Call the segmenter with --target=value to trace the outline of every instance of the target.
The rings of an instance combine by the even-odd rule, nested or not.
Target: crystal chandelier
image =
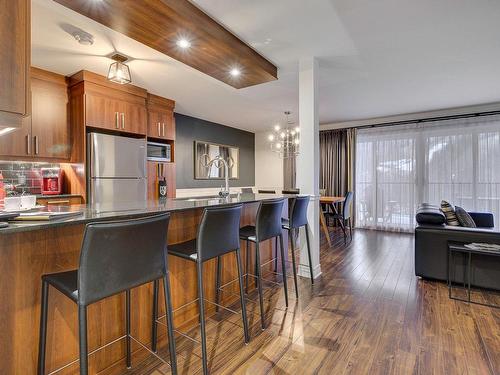
[[[289,158],[297,156],[299,154],[300,136],[300,128],[297,126],[293,126],[294,122],[290,118],[291,111],[286,111],[284,112],[286,120],[284,124],[276,124],[273,129],[273,131],[268,137],[270,144],[271,150],[283,158]]]

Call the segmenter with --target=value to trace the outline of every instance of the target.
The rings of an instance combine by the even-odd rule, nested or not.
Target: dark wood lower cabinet
[[[0,374],[35,375],[37,365],[41,288],[41,278],[43,274],[76,269],[79,263],[80,248],[85,225],[66,225],[36,230],[0,235],[0,253],[2,257],[0,264],[0,349]],[[78,310],[76,305],[56,290],[50,289],[46,364],[48,373],[78,358]],[[88,330],[89,351],[112,341],[125,333],[125,305],[124,292],[89,306],[88,314],[89,324]],[[176,257],[170,256],[168,261],[174,309],[195,300],[197,296],[195,264]],[[151,339],[152,285],[148,283],[132,290],[132,334],[147,345]],[[126,373],[125,360],[125,341],[122,340],[90,356],[90,374]],[[203,209],[193,209],[172,213],[167,241],[171,244],[195,238]],[[176,312],[174,318],[176,328],[182,329],[198,324],[198,310],[195,302]],[[223,277],[222,283],[226,283],[235,278],[237,273],[234,253],[222,257]],[[215,260],[205,263],[206,298],[214,301]],[[254,222],[259,203],[248,203],[243,206],[241,225],[248,225]],[[273,241],[264,241],[261,246],[262,262],[270,260]],[[237,283],[227,288],[231,293],[222,296],[222,304],[227,305],[234,301],[232,294],[237,292]],[[133,353],[132,362],[135,366],[146,351],[138,350]],[[165,329],[160,325],[160,351],[165,349]],[[78,374],[77,363],[61,372],[65,374]],[[164,314],[164,302],[160,295],[159,307],[160,315]],[[215,311],[213,305],[207,305],[207,315]],[[245,260],[245,247],[242,243],[242,256]]]

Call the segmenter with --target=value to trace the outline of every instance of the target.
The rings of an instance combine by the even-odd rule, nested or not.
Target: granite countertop
[[[137,218],[165,212],[169,212],[182,211],[207,207],[241,203],[249,203],[276,198],[289,197],[285,195],[260,194],[246,193],[244,194],[232,195],[226,198],[210,197],[163,199],[159,201],[151,201],[93,205],[81,205],[46,207],[38,212],[72,212],[76,211],[82,214],[61,219],[56,219],[48,221],[18,222],[10,222],[7,228],[0,229],[0,236],[4,234],[28,231],[67,225],[82,224],[98,221],[102,221],[118,219],[126,219]]]

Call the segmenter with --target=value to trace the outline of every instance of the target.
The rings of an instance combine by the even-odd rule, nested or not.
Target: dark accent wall
[[[176,125],[175,159],[176,167],[176,188],[196,188],[219,187],[224,184],[224,180],[196,180],[194,177],[194,141],[204,141],[238,147],[240,160],[239,179],[229,179],[230,187],[249,186],[255,186],[255,137],[254,133],[241,130],[196,118],[175,113]]]

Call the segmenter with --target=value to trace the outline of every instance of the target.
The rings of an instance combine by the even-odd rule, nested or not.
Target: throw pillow
[[[456,206],[455,209],[455,213],[459,222],[461,226],[465,227],[476,228],[476,225],[474,221],[467,211],[460,207]]]
[[[441,200],[441,210],[444,214],[446,218],[446,224],[452,226],[460,226],[460,224],[457,217],[455,213],[454,207],[449,203],[448,202],[443,200],[442,202]]]

